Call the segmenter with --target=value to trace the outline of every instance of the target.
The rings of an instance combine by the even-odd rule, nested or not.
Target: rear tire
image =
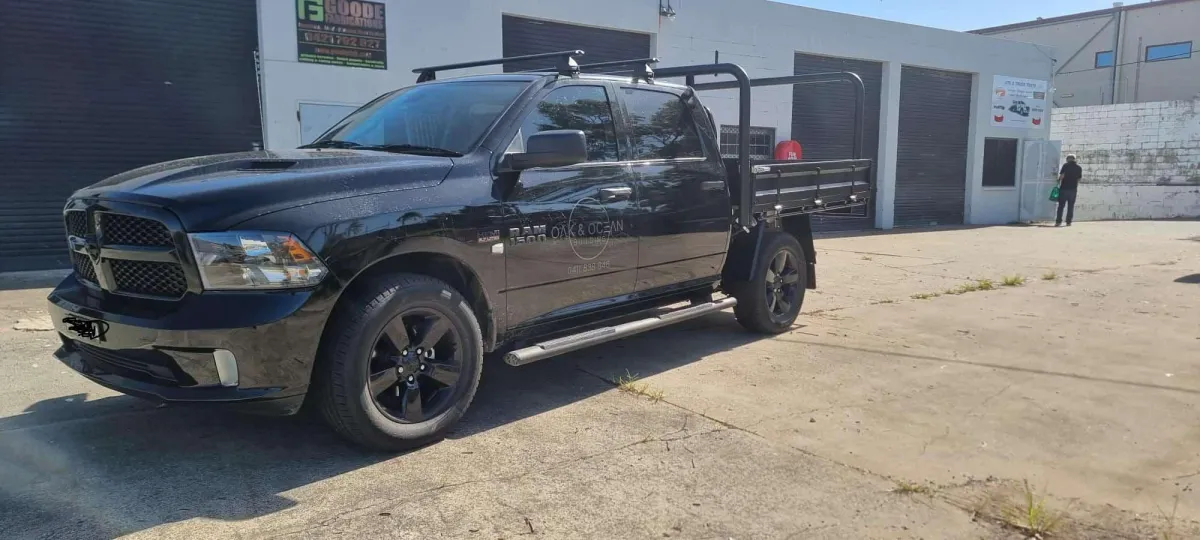
[[[446,283],[424,275],[400,274],[375,278],[337,310],[323,341],[314,379],[315,404],[326,422],[345,439],[374,450],[395,451],[410,449],[441,440],[465,413],[478,387],[482,366],[482,336],[478,322],[463,296]]]
[[[778,334],[789,330],[800,313],[806,289],[808,268],[803,250],[795,237],[783,232],[767,231],[754,265],[754,274],[749,281],[736,283],[733,288],[733,295],[739,301],[734,310],[738,322],[745,328],[753,332],[767,334]]]

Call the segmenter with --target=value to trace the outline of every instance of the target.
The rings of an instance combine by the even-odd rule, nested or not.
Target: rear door
[[[632,170],[637,179],[639,195],[634,221],[639,240],[638,269],[636,290],[643,291],[719,276],[729,239],[731,210],[725,170],[714,142],[716,138],[704,112],[695,101],[682,98],[678,90],[650,85],[622,84],[619,89],[625,120],[625,132],[629,141]],[[702,138],[700,128],[706,132]]]
[[[630,229],[628,218],[638,199],[628,163],[621,159],[611,95],[612,87],[604,82],[568,81],[545,91],[526,112],[508,152],[521,152],[528,137],[543,130],[580,129],[588,136],[589,161],[569,167],[532,169],[521,172],[515,188],[506,198],[505,258],[508,292],[508,322],[510,327],[549,320],[572,313],[572,307],[585,308],[590,303],[632,293],[638,257],[637,238]]]

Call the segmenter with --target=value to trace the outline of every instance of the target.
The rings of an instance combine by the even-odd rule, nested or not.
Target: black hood
[[[174,212],[189,231],[220,230],[260,215],[321,201],[437,185],[444,179],[453,166],[451,158],[422,156],[371,151],[331,149],[248,152],[205,156],[154,164],[116,175],[76,192],[72,198],[125,201],[160,206]]]

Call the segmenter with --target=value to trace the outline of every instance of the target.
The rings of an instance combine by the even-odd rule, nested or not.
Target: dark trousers
[[[1066,216],[1066,222],[1069,226],[1073,221],[1074,207],[1076,199],[1077,190],[1060,190],[1058,201],[1056,224],[1061,224],[1063,221],[1063,212],[1065,207],[1067,211]]]

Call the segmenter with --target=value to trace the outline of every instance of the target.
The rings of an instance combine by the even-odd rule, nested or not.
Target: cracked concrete
[[[981,502],[1011,496],[1013,487],[1026,478],[1072,516],[1068,538],[1145,538],[1166,530],[1158,510],[1179,501],[1175,536],[1199,535],[1200,431],[1195,428],[1200,395],[1198,291],[1186,276],[1200,274],[1195,222],[1080,223],[1070,229],[995,227],[820,239],[819,290],[810,293],[799,325],[787,334],[767,339],[746,334],[724,313],[521,368],[489,363],[477,398],[465,422],[443,443],[398,456],[362,453],[305,420],[231,416],[198,409],[158,409],[92,385],[53,361],[54,333],[13,330],[15,320],[43,317],[44,288],[0,283],[0,538],[206,537],[307,538],[336,536],[406,538],[1010,538],[1014,535],[975,509]],[[1029,278],[1025,286],[917,301],[911,295],[1014,274]],[[628,371],[664,395],[660,402],[617,391],[611,382]],[[898,480],[936,486],[932,497],[893,493]]]

